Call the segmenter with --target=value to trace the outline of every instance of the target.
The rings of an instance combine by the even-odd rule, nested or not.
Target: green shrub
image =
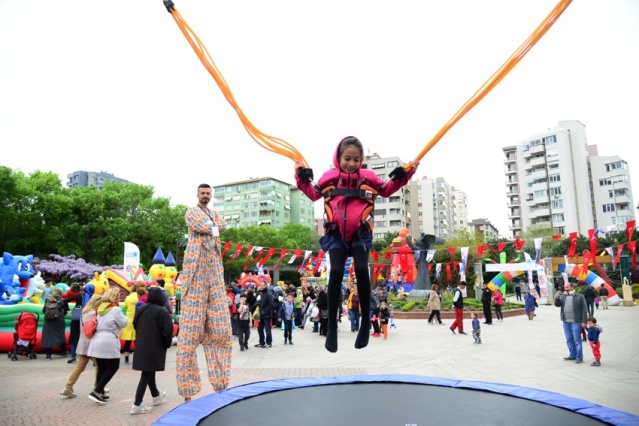
[[[631,285],[631,290],[633,299],[639,299],[639,283],[636,283]]]
[[[411,310],[416,303],[415,301],[409,301],[407,302],[406,302],[402,308],[401,308],[403,312],[407,312]]]

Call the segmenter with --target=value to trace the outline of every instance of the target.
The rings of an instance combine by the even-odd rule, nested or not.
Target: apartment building
[[[409,227],[411,234],[417,236],[421,233],[435,235],[444,239],[454,237],[460,229],[468,229],[467,204],[467,198],[465,193],[446,182],[444,178],[425,178],[410,181],[408,186],[410,190],[409,210],[412,220]]]
[[[510,236],[516,237],[529,226],[536,225],[551,227],[557,233],[565,235],[570,232],[577,232],[586,235],[588,230],[597,226],[603,229],[610,225],[618,226],[630,217],[634,218],[632,195],[627,163],[618,157],[599,157],[595,145],[588,146],[585,126],[577,120],[559,121],[556,127],[533,135],[516,145],[503,147],[506,182],[506,190]]]
[[[78,187],[97,186],[101,191],[105,182],[110,181],[128,184],[130,182],[125,179],[117,177],[105,171],[96,172],[80,170],[67,174],[68,181],[67,182],[67,187],[72,188]]]
[[[410,192],[409,187],[408,184],[388,198],[378,196],[375,202],[373,239],[382,239],[387,232],[397,233],[403,227],[410,228],[411,218],[409,212],[409,206]],[[403,164],[399,157],[387,157],[383,158],[376,153],[365,156],[363,167],[372,170],[382,179],[388,179],[388,175],[396,168]]]
[[[213,207],[223,216],[229,227],[252,226],[270,226],[279,228],[289,223],[306,225],[314,230],[314,204],[296,188],[288,183],[269,177],[264,178],[251,178],[247,180],[217,185],[213,188]]]

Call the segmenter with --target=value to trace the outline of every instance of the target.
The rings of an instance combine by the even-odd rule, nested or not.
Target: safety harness
[[[337,188],[336,183],[333,183],[322,190],[316,183],[315,188],[320,192],[324,199],[325,220],[324,225],[326,234],[330,234],[343,239],[343,236],[334,221],[335,213],[339,214],[344,221],[348,220],[340,207],[341,199],[337,206],[337,212],[333,211],[333,206],[329,203],[337,196],[341,196],[345,199],[350,197],[355,198],[359,198],[366,201],[367,205],[362,212],[360,219],[360,226],[357,230],[358,235],[362,232],[367,232],[371,233],[373,228],[372,212],[374,208],[374,204],[379,192],[371,186],[367,184],[364,178],[357,189]]]

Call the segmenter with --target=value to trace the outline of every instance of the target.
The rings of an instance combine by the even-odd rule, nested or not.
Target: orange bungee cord
[[[524,42],[506,61],[466,102],[444,125],[426,145],[414,160],[419,162],[441,139],[452,127],[459,120],[488,94],[522,59],[528,52],[543,36],[552,26],[570,4],[573,0],[561,0],[534,31]],[[401,176],[410,170],[410,166],[407,163],[391,172],[390,177],[395,179]]]
[[[246,116],[237,103],[229,87],[203,44],[174,7],[172,0],[163,0],[165,6],[176,22],[182,32],[204,66],[217,83],[229,103],[237,113],[242,123],[252,139],[265,149],[296,161],[301,161],[308,165],[301,153],[290,144],[282,139],[265,134],[255,127]],[[517,65],[534,45],[543,37],[570,4],[573,0],[561,0],[533,32],[506,61],[466,102],[444,125],[432,138],[417,156],[414,161],[420,161],[464,115],[478,103]],[[389,177],[394,180],[406,174],[412,168],[407,163],[391,171]],[[302,169],[306,173],[311,173],[306,176],[312,181],[312,169]]]
[[[254,141],[267,150],[282,155],[295,161],[301,161],[307,164],[302,154],[294,147],[289,143],[282,139],[261,132],[248,118],[244,113],[238,104],[224,78],[204,45],[175,8],[172,0],[164,0],[164,4],[200,60],[206,69],[216,82],[231,106],[236,112],[246,130]]]

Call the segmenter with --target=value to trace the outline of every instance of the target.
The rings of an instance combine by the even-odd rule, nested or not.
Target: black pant
[[[248,344],[248,340],[250,336],[250,324],[248,324],[248,320],[246,320],[246,324],[244,326],[240,321],[240,325],[238,327],[238,340],[241,348],[242,347],[246,347]]]
[[[492,315],[490,303],[483,303],[483,313],[485,318],[485,322],[488,324],[491,324],[492,322]]]
[[[373,333],[378,334],[381,332],[379,322],[378,320],[370,321],[369,319],[370,323],[369,330],[372,325]],[[379,318],[379,308],[377,308],[372,311],[372,313],[371,317]],[[361,324],[360,327],[361,329]]]
[[[588,316],[594,316],[594,300],[592,301],[586,301]]]
[[[152,397],[157,397],[160,393],[156,385],[155,375],[155,371],[142,371],[141,375],[136,392],[134,405],[139,406],[141,405],[147,387],[147,385],[151,393]]]
[[[441,324],[442,322],[440,316],[440,310],[435,310],[431,311],[428,321],[430,324],[435,316],[436,316],[438,323]]]
[[[497,305],[496,303],[495,308],[495,310],[496,316],[498,320],[503,320],[503,317],[501,309],[501,305]]]
[[[522,300],[521,291],[516,291],[516,300],[520,301]]]
[[[353,248],[348,252],[338,249],[333,249],[329,250],[329,255],[331,267],[329,276],[328,287],[328,319],[327,328],[334,330],[337,328],[337,321],[338,311],[340,307],[340,300],[345,261],[349,254],[353,257],[354,271],[356,276],[360,307],[361,312],[368,312],[370,308],[371,286],[368,263],[369,251],[362,245]],[[369,318],[363,315],[361,327],[369,328]],[[379,333],[379,326],[377,326],[378,331]]]
[[[120,363],[120,358],[108,359],[99,358],[95,358],[97,364],[96,385],[94,392],[100,395],[104,393],[104,389],[105,387],[119,369]]]

